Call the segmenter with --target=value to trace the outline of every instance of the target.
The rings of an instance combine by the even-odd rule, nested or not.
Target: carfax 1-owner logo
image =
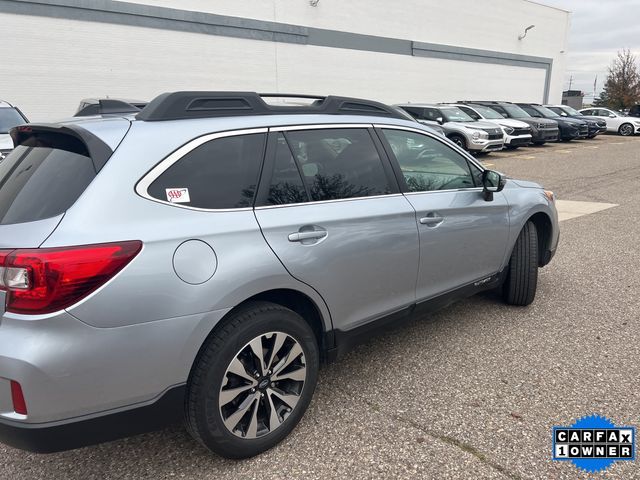
[[[625,426],[617,426],[608,419],[597,415],[592,415],[580,419],[568,427],[558,426],[553,428],[553,460],[560,461],[571,461],[575,466],[592,473],[603,471],[617,461],[635,461],[636,443],[636,432],[635,427]]]

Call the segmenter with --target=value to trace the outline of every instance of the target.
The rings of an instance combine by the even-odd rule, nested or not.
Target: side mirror
[[[443,117],[438,117],[437,116],[436,121],[439,125],[441,125],[445,122],[444,121]]]
[[[609,114],[608,117],[611,118],[615,118],[617,117],[613,114]]]
[[[491,170],[484,170],[482,175],[482,179],[483,193],[485,201],[493,201],[493,193],[502,191],[506,183],[506,177],[502,174],[498,172]]]

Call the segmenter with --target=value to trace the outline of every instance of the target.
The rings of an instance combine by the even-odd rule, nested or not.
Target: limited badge
[[[167,188],[166,193],[167,201],[174,203],[190,203],[190,197],[188,188]]]
[[[588,472],[599,472],[606,469],[616,461],[635,461],[635,427],[617,427],[607,418],[596,415],[580,418],[570,427],[553,427],[553,460],[560,461],[570,461],[576,466]]]

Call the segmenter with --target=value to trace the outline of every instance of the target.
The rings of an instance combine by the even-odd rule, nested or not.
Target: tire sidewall
[[[198,434],[203,444],[215,452],[229,458],[243,458],[256,455],[274,446],[287,436],[301,419],[310,403],[315,388],[319,366],[319,356],[315,336],[304,320],[298,314],[278,305],[276,310],[270,310],[260,313],[244,323],[241,328],[234,332],[220,348],[215,348],[213,354],[216,360],[209,367],[197,392],[191,392],[196,402],[194,419],[198,426]],[[307,372],[307,376],[298,403],[282,425],[272,432],[256,439],[243,439],[228,431],[222,419],[219,402],[219,393],[228,366],[242,348],[253,339],[261,335],[273,331],[283,332],[294,338],[300,345],[304,353]]]

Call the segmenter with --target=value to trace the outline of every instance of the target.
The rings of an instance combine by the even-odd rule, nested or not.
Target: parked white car
[[[579,110],[584,115],[604,119],[606,122],[608,132],[616,132],[624,136],[628,136],[640,133],[640,118],[626,116],[613,110],[599,107]]]

